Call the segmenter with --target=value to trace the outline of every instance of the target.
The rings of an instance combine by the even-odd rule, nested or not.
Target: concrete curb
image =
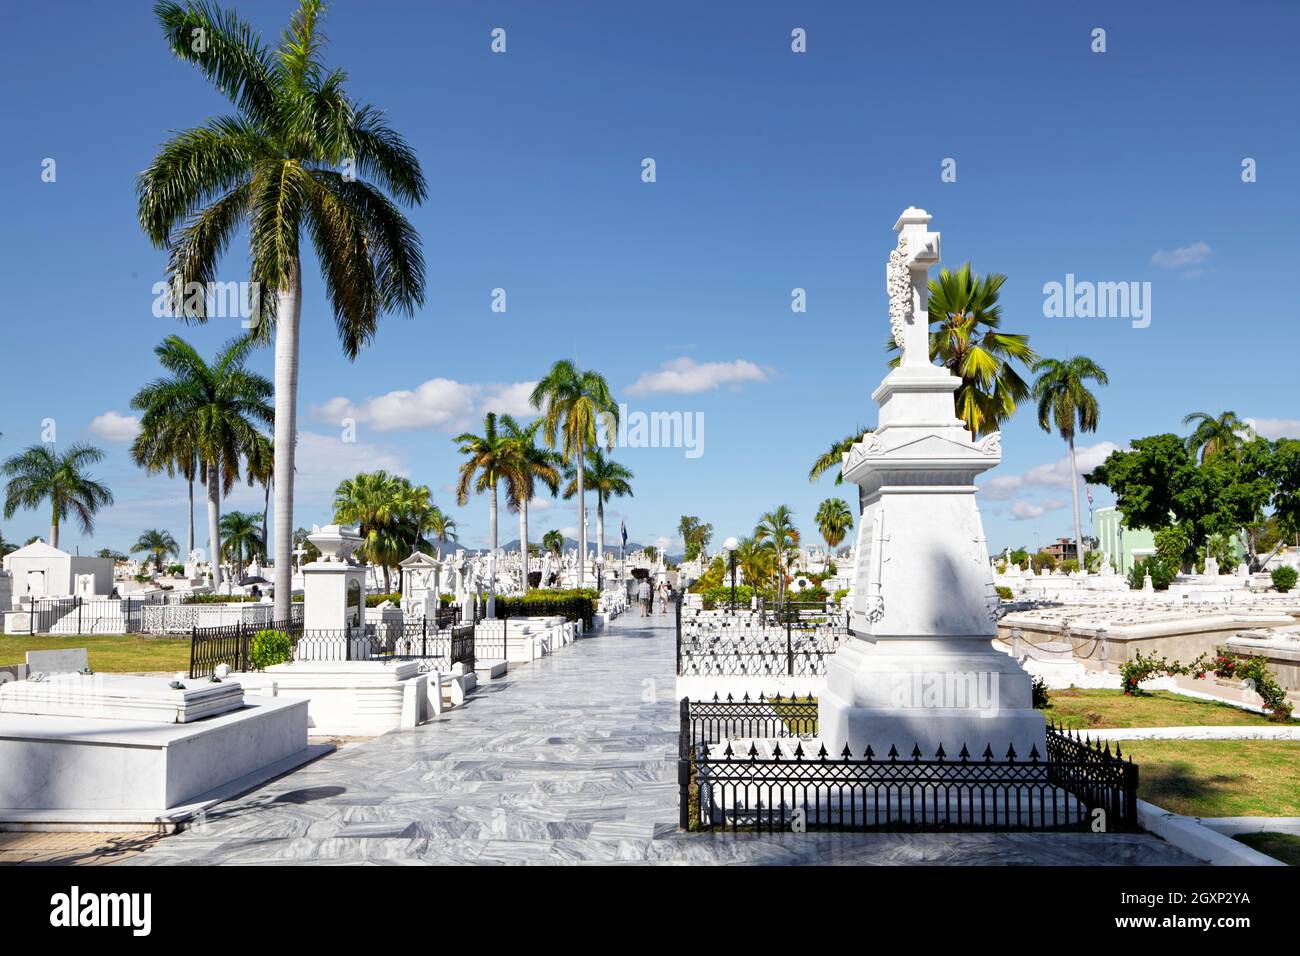
[[[1185,852],[1214,866],[1287,866],[1282,862],[1257,851],[1205,825],[1197,818],[1178,815],[1142,800],[1138,800],[1138,822],[1146,830]]]
[[[1113,728],[1090,730],[1079,730],[1080,734],[1096,740],[1300,740],[1300,726],[1186,726],[1179,727]]]

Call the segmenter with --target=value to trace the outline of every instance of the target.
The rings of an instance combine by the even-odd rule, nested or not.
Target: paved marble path
[[[676,751],[678,712],[675,700],[673,627],[669,615],[642,620],[634,611],[594,637],[579,641],[537,662],[512,666],[508,675],[479,689],[468,703],[419,728],[395,732],[340,751],[212,811],[204,823],[163,841],[121,864],[394,863],[951,863],[1177,863],[1194,862],[1158,839],[1144,835],[1034,834],[790,834],[775,836],[688,835],[677,832]]]

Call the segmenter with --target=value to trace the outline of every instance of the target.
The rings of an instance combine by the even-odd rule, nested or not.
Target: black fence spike
[[[1008,761],[1015,762],[1017,755],[1013,744],[1010,744],[1006,755]]]
[[[864,756],[867,761],[873,761],[875,756],[873,748],[869,744],[864,752]]]
[[[1030,757],[1031,761],[1036,763],[1040,759],[1040,755],[1037,749],[1036,744],[1031,745]]]
[[[945,759],[946,755],[944,748],[940,741],[935,755],[937,760],[942,761]]]
[[[914,747],[911,756],[915,762],[919,762],[922,756],[922,752],[919,746],[919,742],[914,742]]]
[[[820,760],[824,761],[828,758],[828,753],[823,742],[820,746],[819,751],[817,755]]]
[[[748,752],[748,756],[752,759],[757,759],[758,753],[755,743],[751,742],[751,746]]]
[[[986,748],[983,754],[985,761],[991,761],[993,758],[993,752],[991,748],[991,743],[986,743]]]
[[[899,754],[895,745],[891,744],[888,754],[891,760],[896,760]]]
[[[719,703],[720,699],[717,690],[715,692],[712,699],[714,703]]]
[[[841,757],[846,760],[851,759],[852,755],[848,744],[846,743],[841,753]]]
[[[802,760],[804,756],[804,752],[803,750],[801,741],[796,744],[793,756],[798,760]]]
[[[734,703],[733,695],[729,692],[726,699],[728,703]]]
[[[766,702],[766,697],[765,692],[761,691],[760,692],[758,700],[761,704],[762,703]]]
[[[963,743],[959,756],[962,762],[966,762],[969,758],[970,754],[967,745]]]
[[[735,755],[730,741],[728,741],[726,749],[723,755],[728,759],[730,759]]]
[[[782,759],[783,755],[782,751],[780,747],[779,741],[775,741],[773,748],[773,759],[778,761]]]
[[[1121,746],[1120,742],[1116,740],[1115,756],[1117,760],[1122,759]]]

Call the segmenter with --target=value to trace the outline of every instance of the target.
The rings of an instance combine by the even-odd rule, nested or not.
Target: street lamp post
[[[733,536],[726,539],[723,546],[728,553],[730,569],[731,583],[731,596],[730,601],[732,614],[734,617],[736,597],[736,550],[738,547],[738,540]]]

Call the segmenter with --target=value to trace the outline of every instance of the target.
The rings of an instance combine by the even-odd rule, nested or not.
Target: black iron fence
[[[989,747],[974,755],[963,745],[953,754],[940,747],[930,756],[913,747],[906,756],[892,746],[886,754],[829,751],[815,738],[816,701],[776,698],[735,701],[681,701],[678,778],[681,828],[692,830],[724,829],[762,831],[979,830],[1137,830],[1137,767],[1118,752],[1051,725],[1047,730],[1047,752],[995,754]]]
[[[344,629],[303,629],[301,619],[258,626],[244,624],[191,629],[190,679],[210,676],[218,665],[225,664],[235,671],[260,670],[264,662],[259,640],[271,648],[273,641],[258,635],[279,633],[288,637],[290,659],[328,661],[405,659],[422,660],[439,660],[450,666],[459,663],[472,671],[476,662],[475,627],[473,623],[453,624],[451,616],[399,624],[372,624]]]
[[[805,613],[801,608],[791,608],[770,614],[758,613],[729,617],[716,615],[683,621],[680,601],[676,609],[677,672],[679,676],[820,676],[825,674],[828,659],[851,636],[846,613],[827,614],[824,605],[816,605],[822,610]]]

